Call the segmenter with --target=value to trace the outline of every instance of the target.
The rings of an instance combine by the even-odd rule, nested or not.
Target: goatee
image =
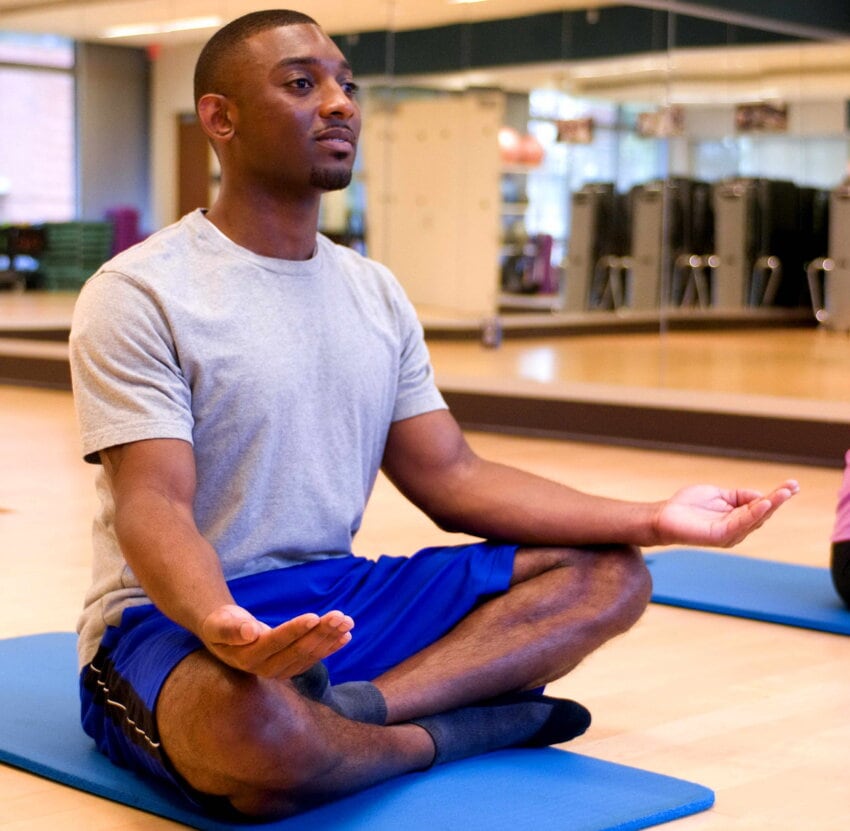
[[[327,191],[331,191],[344,189],[350,184],[352,176],[351,170],[330,170],[323,168],[311,168],[310,181],[312,186],[319,189]]]

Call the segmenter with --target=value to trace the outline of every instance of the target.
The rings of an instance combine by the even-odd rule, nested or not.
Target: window
[[[76,198],[75,175],[74,78],[73,74],[74,50],[72,42],[58,37],[0,32],[0,99],[3,103],[4,122],[10,129],[0,131],[0,223],[35,223],[47,221],[66,221],[74,218]]]

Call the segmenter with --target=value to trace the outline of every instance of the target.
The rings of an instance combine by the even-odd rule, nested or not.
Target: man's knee
[[[619,589],[616,608],[624,629],[628,628],[634,624],[644,612],[651,598],[652,581],[642,553],[636,546],[621,546],[604,551],[601,556],[595,558],[595,565],[600,573],[597,579],[602,580]]]
[[[552,571],[564,580],[571,590],[563,593],[561,599],[567,608],[585,605],[589,616],[623,630],[627,629],[641,616],[649,601],[651,593],[651,578],[640,549],[633,546],[618,545],[577,548],[520,549],[516,556],[514,578],[516,584]]]
[[[179,667],[164,687],[157,713],[163,745],[173,766],[191,787],[204,794],[227,798],[238,812],[256,818],[285,816],[305,809],[305,796],[339,761],[322,725],[317,723],[317,706],[303,698],[286,684],[229,670],[210,657],[204,656],[192,662],[192,667]]]

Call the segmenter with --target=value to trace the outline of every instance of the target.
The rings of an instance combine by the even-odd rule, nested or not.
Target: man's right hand
[[[258,620],[246,610],[236,605],[225,605],[214,610],[204,620],[201,629],[201,636],[207,648],[223,662],[235,668],[258,676],[289,678],[304,672],[317,662],[336,652],[351,640],[352,618],[335,609],[320,616],[313,613],[303,614],[273,628]]]

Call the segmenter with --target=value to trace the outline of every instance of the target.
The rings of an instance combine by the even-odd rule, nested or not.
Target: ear
[[[199,120],[203,130],[212,141],[227,141],[232,137],[234,130],[232,115],[233,111],[233,104],[226,96],[218,94],[206,94],[198,100],[197,109]]]

